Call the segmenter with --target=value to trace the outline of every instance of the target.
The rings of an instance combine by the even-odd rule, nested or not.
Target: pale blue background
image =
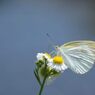
[[[95,2],[90,0],[38,0],[0,0],[0,95],[37,95],[38,90],[39,90],[37,82],[33,74],[33,70],[35,67],[34,63],[36,59],[36,53],[38,52],[42,52],[46,51],[49,52],[54,49],[53,48],[50,44],[45,34],[49,32],[55,42],[55,43],[60,45],[66,42],[73,40],[87,39],[88,40],[95,40]],[[44,91],[43,95],[94,95],[95,93],[95,65],[94,68],[88,73],[82,76],[74,74],[74,73],[69,70],[68,70],[62,74],[62,76],[55,80],[50,86],[46,87],[45,91]]]

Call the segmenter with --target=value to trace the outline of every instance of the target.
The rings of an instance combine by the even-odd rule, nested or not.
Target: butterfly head
[[[58,55],[59,53],[59,56],[62,52],[62,48],[61,50],[60,46],[55,46],[55,49]]]
[[[55,50],[59,50],[59,46],[55,46]]]

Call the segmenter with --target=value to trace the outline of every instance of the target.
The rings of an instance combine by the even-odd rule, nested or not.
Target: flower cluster
[[[63,60],[62,56],[57,55],[52,57],[50,54],[46,53],[38,53],[37,56],[36,69],[35,67],[34,73],[39,84],[40,84],[41,88],[39,94],[40,95],[41,95],[42,90],[44,85],[45,84],[49,81],[50,81],[58,76],[66,69],[67,69],[67,67],[64,63],[64,58]]]
[[[38,52],[37,57],[38,62],[39,60],[44,61],[44,57],[47,61],[47,64],[49,68],[56,70],[58,72],[63,72],[66,68],[67,70],[67,67],[64,63],[64,61],[62,57],[62,56],[57,55],[53,57],[49,54],[47,53],[39,53]]]

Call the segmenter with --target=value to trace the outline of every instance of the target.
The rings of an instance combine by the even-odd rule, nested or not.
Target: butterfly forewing
[[[93,41],[74,41],[67,43],[61,46],[60,47],[62,56],[63,56],[65,63],[68,67],[69,68],[73,71],[80,74],[83,74],[87,72],[92,68],[94,63],[95,63],[95,42]]]

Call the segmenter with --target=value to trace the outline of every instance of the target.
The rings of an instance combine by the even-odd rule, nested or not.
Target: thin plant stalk
[[[42,84],[40,88],[39,94],[37,95],[41,95],[44,88],[45,83],[47,78],[47,76],[45,76]]]
[[[46,73],[47,65],[47,60],[45,58],[45,72],[44,70],[45,75],[42,83],[40,87],[40,90],[38,95],[41,95],[44,88],[45,83],[48,76],[47,71]]]

